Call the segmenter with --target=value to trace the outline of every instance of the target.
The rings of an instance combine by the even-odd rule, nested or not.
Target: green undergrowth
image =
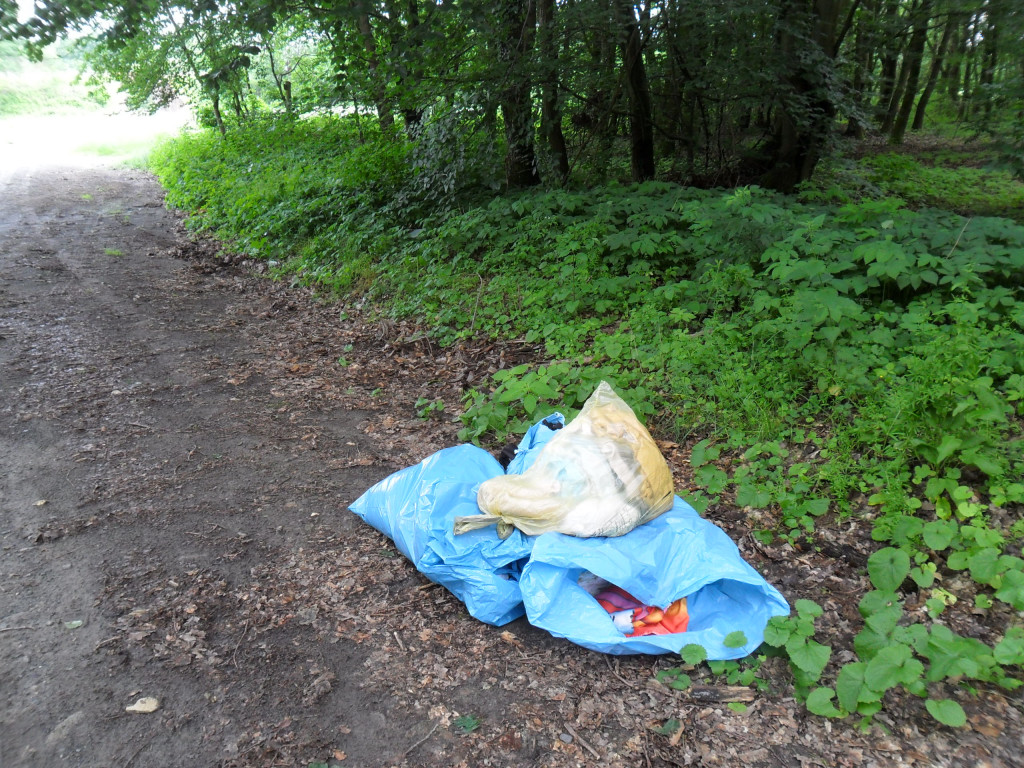
[[[0,40],[0,117],[27,115],[43,115],[66,114],[82,110],[97,110],[107,102],[107,92],[88,88],[78,80],[79,63],[61,55],[54,49],[48,49],[42,62],[29,62],[18,44]]]
[[[890,152],[865,157],[855,163],[827,163],[816,180],[805,186],[802,195],[805,200],[845,203],[868,197],[888,196],[901,199],[911,208],[935,207],[969,216],[992,216],[1007,217],[1024,224],[1024,183],[1005,167],[1000,167],[994,151],[981,149],[975,151],[934,149],[930,151],[920,150],[914,154]]]
[[[756,188],[706,191],[659,183],[447,199],[445,206],[409,157],[414,147],[382,136],[359,142],[359,126],[337,120],[268,123],[257,131],[185,136],[162,147],[152,160],[172,203],[189,211],[193,224],[212,230],[249,255],[281,261],[278,275],[360,300],[386,314],[420,318],[443,345],[468,337],[519,338],[542,345],[548,361],[499,371],[486,387],[465,393],[462,439],[491,442],[507,439],[556,408],[571,416],[602,378],[611,382],[659,434],[691,445],[695,484],[687,496],[700,511],[717,502],[743,507],[759,524],[760,540],[811,541],[817,525],[867,513],[879,550],[867,568],[874,588],[860,603],[865,622],[853,649],[854,661],[836,667],[828,647],[814,641],[814,609],[801,602],[796,616],[773,622],[765,649],[789,658],[797,691],[811,710],[832,718],[855,713],[869,722],[893,687],[924,697],[928,713],[950,726],[961,720],[950,686],[1018,685],[1024,645],[1018,612],[1024,611],[1024,560],[1019,559],[1024,495],[1021,418],[1024,413],[1024,227],[1010,219],[982,216],[983,200],[969,217],[930,206],[911,211],[902,197],[857,194],[788,198]],[[965,576],[976,611],[1014,617],[994,646],[953,634],[941,621]],[[926,621],[903,610],[909,589],[925,599]]]

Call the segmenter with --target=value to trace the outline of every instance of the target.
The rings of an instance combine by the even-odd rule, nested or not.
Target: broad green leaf
[[[923,533],[925,542],[929,549],[940,552],[950,545],[956,535],[956,523],[946,520],[933,520],[925,524]]]
[[[1000,573],[1000,551],[994,548],[984,548],[974,553],[969,557],[968,564],[972,578],[977,582],[991,585]]]
[[[889,646],[892,641],[888,634],[880,634],[865,626],[854,638],[854,647],[857,654],[861,659],[871,659],[882,649]]]
[[[989,476],[995,478],[1001,476],[1004,471],[1003,467],[995,457],[975,449],[962,452],[961,458],[964,464],[974,466]]]
[[[897,595],[893,592],[886,592],[878,590],[873,590],[866,593],[861,599],[858,606],[860,614],[865,618],[892,607],[900,605],[900,601]]]
[[[1011,627],[1002,640],[997,643],[993,651],[993,656],[1001,665],[1019,665],[1024,664],[1024,628],[1018,627]]]
[[[903,614],[903,609],[897,605],[893,605],[879,610],[867,616],[864,625],[880,635],[891,635]]]
[[[697,665],[701,663],[707,659],[707,650],[700,644],[691,643],[683,647],[680,652],[681,658],[686,664]]]
[[[538,399],[536,395],[532,393],[528,393],[523,398],[524,409],[528,417],[532,417],[537,408],[538,403]]]
[[[927,568],[923,567],[916,567],[912,569],[910,575],[912,579],[919,588],[926,589],[932,586],[935,580],[936,572],[936,567],[932,564],[925,564],[931,566]]]
[[[737,486],[736,500],[736,504],[741,507],[748,506],[755,508],[762,508],[767,506],[771,501],[771,495],[768,490],[760,487],[753,483],[744,483]]]
[[[692,467],[699,467],[718,458],[720,454],[720,449],[711,445],[710,440],[705,439],[695,444],[691,452],[690,462]]]
[[[769,645],[775,647],[783,647],[788,641],[792,634],[789,617],[776,616],[769,620],[764,631],[764,642]]]
[[[952,727],[963,727],[966,723],[966,715],[960,704],[950,699],[928,699],[925,703],[927,709],[934,719],[943,724]]]
[[[893,644],[879,650],[877,654],[868,662],[865,672],[865,683],[875,691],[884,691],[901,684],[907,684],[920,677],[924,670],[923,664],[913,657],[911,647],[901,644]]]
[[[786,645],[786,649],[794,666],[802,670],[815,680],[820,676],[828,662],[831,655],[831,647],[823,645],[812,640],[794,636]]]
[[[848,712],[853,712],[857,711],[859,703],[865,700],[871,701],[877,699],[877,694],[865,685],[865,675],[867,664],[863,662],[855,662],[844,665],[840,670],[837,678],[835,691],[841,706]]]
[[[817,715],[832,718],[839,718],[843,717],[843,713],[838,710],[831,701],[835,696],[835,692],[832,688],[820,687],[811,691],[806,700],[806,706],[809,711]]]
[[[868,560],[868,575],[877,590],[888,592],[895,592],[910,573],[910,558],[906,552],[891,547],[887,547],[872,554]]]
[[[740,648],[747,644],[748,640],[744,632],[737,630],[726,635],[723,641],[723,645],[728,648]]]
[[[1016,611],[1024,610],[1024,572],[1013,570],[1006,572],[1003,576],[1003,582],[1001,588],[995,592],[995,596],[1012,606]]]
[[[936,453],[935,464],[941,464],[955,452],[959,448],[963,445],[963,441],[957,437],[945,435],[936,449]]]
[[[801,617],[805,616],[815,618],[823,615],[823,608],[815,602],[807,599],[799,599],[795,601],[794,606],[797,612]]]

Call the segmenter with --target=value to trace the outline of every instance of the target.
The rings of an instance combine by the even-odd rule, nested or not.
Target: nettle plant
[[[1012,691],[1022,685],[1020,674],[1024,658],[1024,627],[1010,627],[994,648],[974,638],[960,636],[939,622],[911,622],[906,615],[901,589],[910,581],[932,583],[927,569],[912,565],[911,558],[904,550],[888,547],[874,553],[868,560],[868,573],[873,589],[864,595],[858,607],[865,623],[853,640],[857,660],[838,667],[833,686],[818,685],[829,660],[830,649],[811,640],[814,618],[823,612],[813,601],[796,601],[797,616],[772,619],[766,630],[765,645],[787,653],[793,670],[796,692],[812,713],[835,719],[858,714],[864,727],[872,724],[872,717],[883,709],[885,693],[898,688],[924,699],[927,711],[939,722],[954,727],[965,725],[966,717],[962,706],[947,694],[952,685],[971,693],[978,684],[991,683]]]
[[[831,668],[832,648],[815,640],[815,621],[824,610],[812,600],[796,600],[794,616],[771,618],[765,630],[764,644],[759,652],[741,661],[707,662],[707,672],[723,676],[728,684],[753,685],[763,691],[772,687],[758,672],[767,657],[778,656],[788,659],[796,696],[814,714],[830,718],[860,717],[859,726],[869,728],[883,708],[885,695],[898,689],[923,699],[926,710],[936,721],[955,728],[967,723],[963,707],[948,694],[954,686],[969,694],[982,684],[993,684],[1012,691],[1020,687],[1024,656],[1024,626],[1011,626],[993,647],[973,638],[960,636],[939,622],[923,623],[908,621],[901,592],[904,584],[915,576],[910,557],[902,550],[887,547],[873,554],[868,560],[868,573],[873,589],[865,594],[858,607],[865,623],[853,641],[857,660]],[[691,674],[707,659],[703,647],[688,644],[680,651],[683,665],[658,672],[657,679],[667,686],[685,691],[692,683]],[[830,668],[831,686],[820,684]]]

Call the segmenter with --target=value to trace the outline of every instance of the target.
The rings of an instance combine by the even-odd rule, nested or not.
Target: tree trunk
[[[884,117],[881,124],[880,129],[882,133],[890,133],[895,122],[906,88],[907,80],[911,70],[905,57],[900,69],[898,80],[889,100]]]
[[[373,98],[376,109],[381,130],[386,132],[391,130],[394,124],[394,117],[386,102],[384,86],[379,69],[379,63],[376,44],[368,13],[361,13],[358,17],[357,23],[368,58],[368,68]]]
[[[764,186],[786,193],[792,192],[797,184],[810,178],[820,158],[835,115],[835,106],[829,97],[827,88],[837,49],[840,0],[815,0],[809,15],[800,0],[784,0],[780,12],[777,36],[784,60],[792,62],[792,69],[785,83],[787,90],[776,107],[772,139],[768,147],[768,153],[772,166],[760,181]],[[795,115],[801,113],[803,119],[798,123]]]
[[[220,108],[220,95],[218,90],[212,90],[210,93],[211,102],[217,127],[222,136],[226,136],[226,128]]]
[[[568,180],[569,168],[567,149],[562,129],[562,112],[559,104],[558,83],[559,61],[559,46],[555,34],[554,22],[555,4],[554,0],[539,0],[537,16],[538,23],[539,49],[543,75],[541,107],[541,131],[545,138],[558,183],[562,185]]]
[[[958,121],[966,119],[971,113],[971,105],[972,87],[974,63],[973,58],[969,57],[964,68],[963,77],[963,82],[958,109]]]
[[[907,70],[906,83],[901,104],[894,121],[889,140],[891,144],[901,144],[903,140],[917,94],[921,68],[930,18],[930,0],[923,0],[918,10],[919,15],[915,23],[904,61],[904,66]]]
[[[623,71],[629,102],[631,150],[631,173],[633,181],[639,182],[653,178],[655,174],[654,135],[650,90],[642,53],[641,32],[634,10],[632,0],[615,0],[617,12],[623,35],[622,47]]]
[[[946,54],[949,48],[953,33],[959,25],[958,20],[955,16],[950,16],[945,26],[941,37],[934,51],[928,78],[924,89],[918,102],[910,130],[918,131],[923,128],[924,118],[928,103],[936,85],[945,60]]]
[[[423,118],[423,97],[419,90],[423,80],[422,47],[420,11],[417,0],[406,0],[402,3],[392,0],[385,0],[392,54],[392,63],[397,71],[399,112],[402,116],[407,136],[413,137],[417,135]],[[400,52],[398,56],[393,56],[396,51]]]
[[[525,60],[527,51],[532,50],[536,23],[536,10],[533,0],[503,0],[501,17],[502,35],[499,45],[499,60],[505,64],[507,83],[500,96],[506,142],[505,168],[507,185],[510,189],[533,186],[540,183],[535,154],[533,117],[531,92],[532,86]]]
[[[962,70],[967,58],[968,42],[972,34],[971,29],[971,17],[967,15],[958,31],[956,46],[947,60],[947,65],[944,74],[947,92],[951,101],[955,104],[959,105],[961,97],[961,80]]]
[[[900,51],[902,47],[902,42],[893,41],[882,45],[878,98],[875,109],[875,120],[882,126],[886,121],[897,85],[897,79]],[[890,33],[899,25],[899,5],[898,0],[889,0],[882,11],[883,16],[880,22]]]
[[[854,106],[849,117],[846,135],[859,139],[864,138],[866,130],[861,118],[867,102],[866,92],[868,81],[868,76],[873,70],[873,64],[875,40],[875,34],[873,30],[869,31],[871,25],[858,25],[855,32],[854,51],[854,74],[851,87]],[[873,0],[864,3],[866,13],[873,18],[877,15],[877,8]]]
[[[271,75],[286,111],[286,115],[292,116],[292,103],[291,82],[284,79],[285,75],[278,72],[271,42],[265,37],[263,40],[263,46],[268,55],[268,59]]]
[[[998,54],[999,40],[998,31],[994,20],[990,18],[983,42],[982,57],[982,67],[979,79],[979,84],[987,87],[983,89],[984,111],[986,117],[990,117],[993,109],[993,100],[990,87],[994,82],[994,75],[998,62]]]

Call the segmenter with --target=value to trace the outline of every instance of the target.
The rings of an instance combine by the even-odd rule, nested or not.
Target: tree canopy
[[[158,106],[180,96],[195,103],[221,131],[262,111],[294,113],[339,108],[373,113],[382,128],[429,141],[440,151],[500,152],[507,186],[561,185],[582,170],[615,169],[618,158],[633,181],[664,177],[702,186],[754,182],[786,192],[808,179],[840,131],[857,136],[875,130],[897,144],[934,114],[953,122],[966,121],[1004,141],[1008,158],[1024,171],[1024,132],[1018,114],[1024,104],[1024,11],[1011,0],[649,0],[640,3],[623,0],[358,0],[354,3],[143,0],[117,4],[96,0],[37,5],[34,17],[18,23],[14,0],[0,0],[0,37],[24,40],[32,53],[71,31],[95,39],[92,67],[120,83],[132,106]]]

